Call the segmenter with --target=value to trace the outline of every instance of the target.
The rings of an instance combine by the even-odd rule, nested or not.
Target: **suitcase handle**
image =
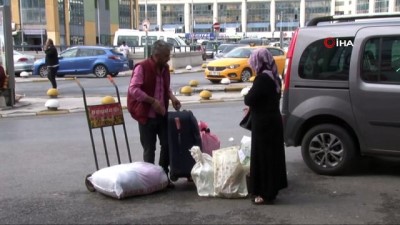
[[[180,130],[181,128],[180,120],[179,117],[175,117],[175,123],[177,130]]]

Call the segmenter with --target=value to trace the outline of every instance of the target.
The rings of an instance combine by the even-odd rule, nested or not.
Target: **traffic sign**
[[[217,22],[216,21],[213,25],[214,30],[219,30],[220,28],[220,24]]]

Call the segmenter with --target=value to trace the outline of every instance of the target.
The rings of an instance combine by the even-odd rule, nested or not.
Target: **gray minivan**
[[[377,15],[351,16],[331,16],[312,19],[305,27],[299,28],[294,34],[287,55],[287,64],[282,102],[282,113],[284,125],[284,137],[286,146],[301,146],[302,156],[307,166],[315,172],[321,174],[330,175],[341,174],[349,169],[357,156],[370,155],[400,156],[400,14],[381,14]]]

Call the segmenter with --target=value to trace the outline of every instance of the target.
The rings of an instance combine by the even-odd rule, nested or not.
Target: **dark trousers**
[[[47,67],[47,76],[50,82],[51,82],[52,88],[57,88],[56,78],[58,69],[58,67]]]
[[[139,124],[140,141],[144,151],[143,154],[143,161],[154,164],[155,158],[156,145],[157,137],[158,136],[160,144],[160,153],[159,164],[164,170],[168,175],[169,169],[169,155],[168,146],[167,123],[167,116],[158,116],[155,118],[149,118],[146,124]]]

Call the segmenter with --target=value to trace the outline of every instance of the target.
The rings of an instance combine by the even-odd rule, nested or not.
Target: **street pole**
[[[100,4],[99,0],[97,0],[97,18],[98,22],[97,20],[98,24],[97,24],[98,26],[98,44],[101,45],[101,41],[100,26]]]
[[[23,26],[22,11],[22,0],[19,1],[19,5],[20,21],[20,25],[21,39],[22,51],[24,51],[24,35]]]
[[[283,17],[282,19],[283,15],[283,13],[281,10],[280,17],[280,48],[282,48],[283,44],[283,40],[282,25],[283,27],[282,21]]]
[[[191,9],[192,14],[191,17],[191,25],[192,23],[191,28],[191,43],[192,47],[194,44],[193,41],[194,43],[193,37],[194,39],[193,35],[194,37],[194,11],[193,11],[194,9],[193,0],[192,0]]]
[[[149,27],[146,27],[145,32],[146,41],[145,44],[145,59],[147,59],[149,55],[148,50],[148,31]],[[147,0],[145,2],[145,20],[147,20]],[[142,26],[143,28],[143,25]]]

